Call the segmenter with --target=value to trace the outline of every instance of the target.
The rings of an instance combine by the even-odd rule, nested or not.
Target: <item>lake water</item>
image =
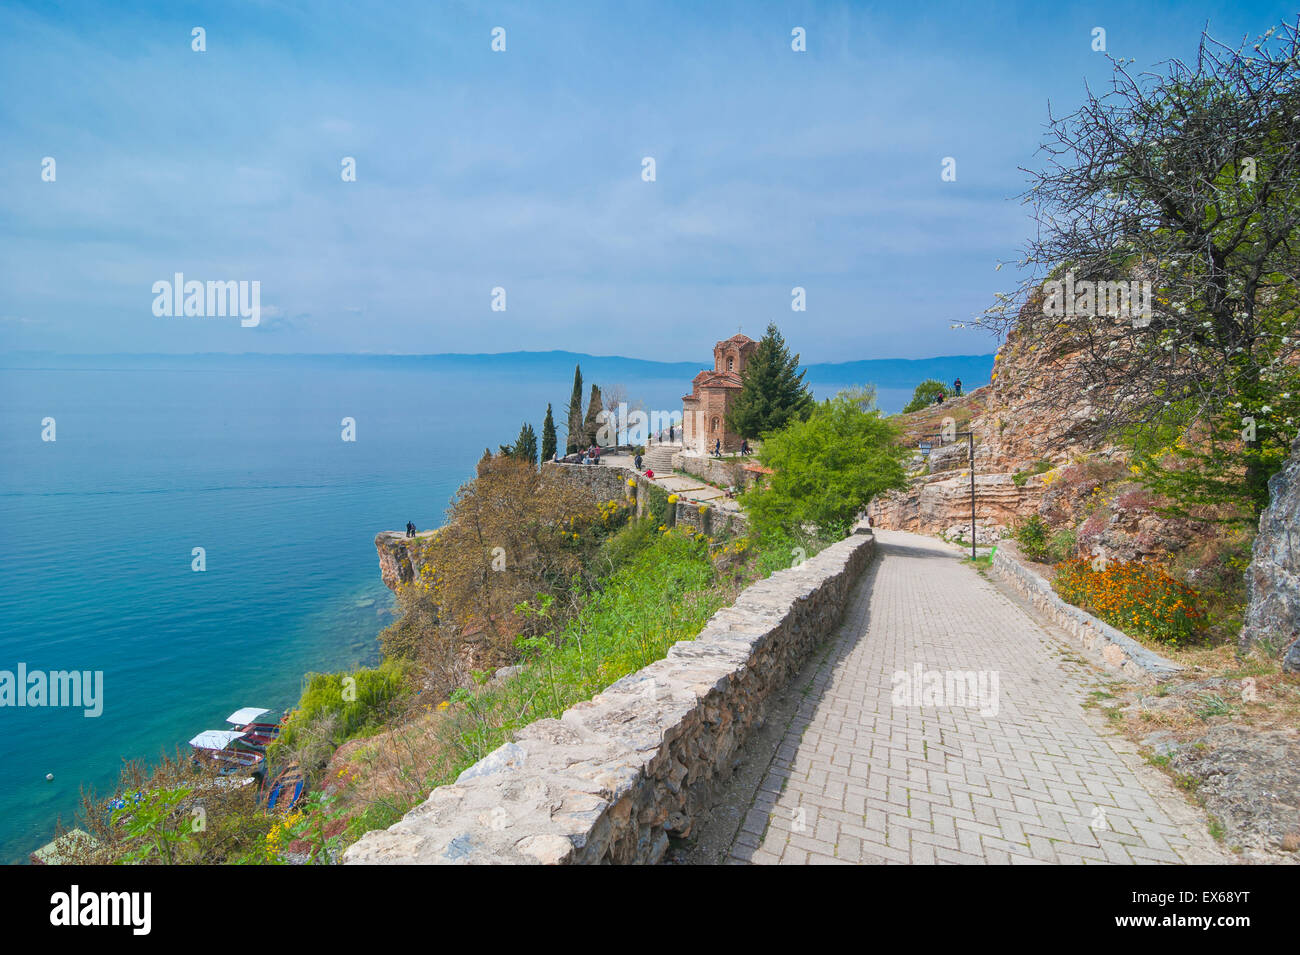
[[[124,760],[169,752],[243,705],[285,708],[297,701],[303,673],[352,667],[377,660],[376,634],[390,619],[392,599],[380,580],[373,535],[412,520],[422,529],[441,524],[446,505],[486,447],[512,442],[525,418],[539,431],[548,400],[561,420],[571,388],[573,355],[391,357],[0,358],[0,670],[96,670],[104,673],[104,713],[89,719],[78,709],[0,707],[0,860],[13,863],[50,838],[56,816],[71,819],[82,783],[107,791]],[[651,408],[679,408],[696,366],[581,358],[587,383],[620,384]],[[879,401],[886,411],[898,411],[911,389],[883,389]],[[356,442],[340,440],[345,415],[356,420]],[[42,418],[55,418],[56,441],[41,441]],[[840,386],[821,375],[814,389],[823,398]],[[190,568],[195,547],[205,548],[206,571]]]

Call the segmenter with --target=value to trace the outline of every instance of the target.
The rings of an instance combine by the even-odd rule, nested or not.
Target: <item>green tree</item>
[[[766,438],[759,459],[775,472],[768,487],[753,487],[740,498],[758,534],[800,535],[805,525],[815,525],[824,536],[844,536],[873,496],[906,485],[905,461],[911,453],[898,442],[899,429],[876,409],[870,389],[843,392],[815,406],[806,420],[797,420]]]
[[[543,462],[552,460],[557,448],[557,437],[551,405],[548,403],[543,426],[541,450],[541,459]]]
[[[502,456],[510,457],[536,466],[538,449],[535,431],[529,423],[525,422],[522,426],[516,441],[512,445],[499,445],[499,451]]]
[[[793,421],[807,418],[815,403],[799,369],[799,355],[790,353],[776,325],[771,323],[747,363],[742,378],[742,389],[727,416],[726,425],[729,431],[747,437],[760,438],[783,428]]]
[[[927,379],[919,384],[914,391],[912,398],[902,410],[902,413],[909,413],[917,411],[934,404],[937,397],[942,394],[946,399],[951,393],[944,383],[935,379]]]
[[[575,365],[575,372],[571,399],[568,407],[566,441],[566,455],[577,451],[580,445],[583,421],[582,403],[583,391],[583,380],[580,365]]]
[[[603,403],[600,387],[594,384],[591,387],[590,400],[582,428],[583,440],[583,448],[596,443],[596,437],[600,427],[598,417],[603,408]]]

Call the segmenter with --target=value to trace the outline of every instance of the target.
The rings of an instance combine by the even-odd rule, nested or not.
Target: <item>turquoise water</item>
[[[56,817],[71,819],[82,783],[104,791],[113,786],[122,760],[171,751],[241,706],[287,707],[297,700],[303,673],[375,662],[377,634],[390,618],[392,598],[380,581],[373,537],[379,530],[437,526],[454,491],[470,474],[484,447],[512,441],[525,417],[539,430],[548,400],[562,418],[573,379],[571,355],[440,358],[233,357],[0,360],[0,670],[101,670],[104,675],[104,711],[89,719],[78,709],[0,707],[0,860],[13,863],[50,838]],[[678,408],[693,370],[614,359],[583,359],[588,382],[618,383],[652,408]],[[356,419],[356,443],[340,440],[344,416]],[[896,411],[906,392],[882,391],[881,405]],[[56,442],[41,441],[42,418],[56,419]],[[206,572],[190,569],[195,546],[206,550]],[[817,382],[819,396],[834,388]]]

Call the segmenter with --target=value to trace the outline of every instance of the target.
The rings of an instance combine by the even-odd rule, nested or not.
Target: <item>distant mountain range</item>
[[[571,376],[574,364],[581,364],[585,380],[616,382],[624,374],[640,378],[659,377],[689,381],[706,364],[692,361],[664,362],[618,356],[598,356],[567,351],[526,352],[522,351],[490,354],[383,355],[375,354],[282,354],[249,353],[64,355],[48,352],[16,352],[0,355],[0,368],[51,368],[230,367],[282,363],[314,364],[326,367],[361,363],[398,368],[435,367],[443,364],[515,367],[541,374]],[[993,366],[993,354],[908,359],[881,358],[831,363],[815,363],[804,366],[809,385],[873,384],[882,389],[910,389],[927,377],[949,382],[960,377],[967,390],[988,383]]]

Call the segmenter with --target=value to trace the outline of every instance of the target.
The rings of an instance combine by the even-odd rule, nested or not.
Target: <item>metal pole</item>
[[[976,516],[975,493],[975,468],[973,454],[973,430],[968,432],[968,440],[970,475],[971,513],[971,528],[972,538],[971,545],[973,562],[976,558],[976,541],[975,534]]]

